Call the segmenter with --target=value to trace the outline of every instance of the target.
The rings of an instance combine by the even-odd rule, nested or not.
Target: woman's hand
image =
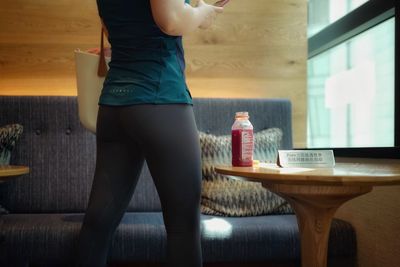
[[[199,25],[199,28],[202,29],[206,29],[210,27],[214,22],[218,14],[223,12],[223,7],[219,7],[207,4],[203,0],[199,0],[197,6],[197,8],[202,9],[204,9],[205,15],[203,22]]]
[[[153,18],[160,29],[166,34],[176,36],[180,36],[191,33],[193,31],[199,28],[204,29],[210,27],[218,14],[223,12],[223,7],[218,7],[204,3],[204,0],[199,0],[197,6],[193,7],[182,0],[150,0]]]
[[[91,48],[86,51],[86,52],[98,55],[100,55],[101,49],[99,48]],[[105,47],[104,49],[104,53],[105,57],[111,57],[111,48],[109,47]]]

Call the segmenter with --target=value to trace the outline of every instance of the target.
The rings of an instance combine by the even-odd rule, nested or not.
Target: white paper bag
[[[75,52],[76,73],[78,102],[79,118],[83,126],[93,133],[96,133],[96,125],[98,109],[98,103],[103,84],[105,78],[98,75],[100,56],[96,54],[81,51],[78,48]],[[105,57],[107,68],[108,70],[109,57]]]

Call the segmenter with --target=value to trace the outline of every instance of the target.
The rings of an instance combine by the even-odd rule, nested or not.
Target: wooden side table
[[[241,177],[246,180],[261,182],[264,187],[286,199],[292,206],[296,214],[299,227],[301,243],[301,259],[303,267],[327,267],[328,238],[331,222],[336,211],[343,203],[356,197],[370,192],[374,186],[400,185],[400,161],[388,163],[380,161],[378,163],[370,162],[363,163],[359,162],[338,163],[333,169],[271,168],[243,167],[220,166],[215,168],[218,173]]]
[[[0,166],[0,183],[5,182],[14,178],[17,176],[18,176],[29,173],[30,169],[28,168],[30,167],[24,166],[6,165],[4,166]]]

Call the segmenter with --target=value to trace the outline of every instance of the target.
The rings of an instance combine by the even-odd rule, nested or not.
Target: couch
[[[0,204],[10,213],[0,215],[0,266],[68,266],[68,261],[72,255],[88,200],[95,164],[95,136],[80,125],[77,108],[77,98],[68,96],[0,96],[0,126],[10,123],[21,123],[24,127],[24,132],[13,152],[11,163],[15,165],[26,165],[30,167],[30,173],[0,185]],[[201,219],[202,247],[205,266],[280,266],[300,266],[300,248],[297,222],[294,214],[245,217],[229,217],[202,215]],[[165,260],[166,238],[159,199],[147,167],[145,166],[131,202],[115,234],[109,253],[109,262],[113,264],[134,264],[130,266],[161,266]],[[244,110],[249,111],[255,131],[272,127],[280,127],[283,132],[282,148],[292,148],[291,109],[290,101],[283,99],[194,99],[194,108],[196,120],[199,130],[207,133],[220,134],[229,134],[235,111]],[[356,267],[356,240],[355,231],[349,223],[336,219],[332,223],[329,242],[329,266]]]

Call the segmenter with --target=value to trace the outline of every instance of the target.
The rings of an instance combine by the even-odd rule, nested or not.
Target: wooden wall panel
[[[226,7],[224,14],[218,17],[217,22],[210,30],[203,31],[199,30],[186,37],[184,42],[187,61],[187,80],[194,97],[221,97],[290,98],[293,104],[293,122],[295,147],[304,147],[306,138],[306,55],[307,51],[306,28],[307,0],[254,0],[248,1],[232,0]],[[77,48],[85,49],[98,46],[99,32],[100,25],[94,0],[59,0],[55,1],[45,0],[1,0],[0,19],[0,94],[47,95],[76,95],[74,72],[73,50]]]

